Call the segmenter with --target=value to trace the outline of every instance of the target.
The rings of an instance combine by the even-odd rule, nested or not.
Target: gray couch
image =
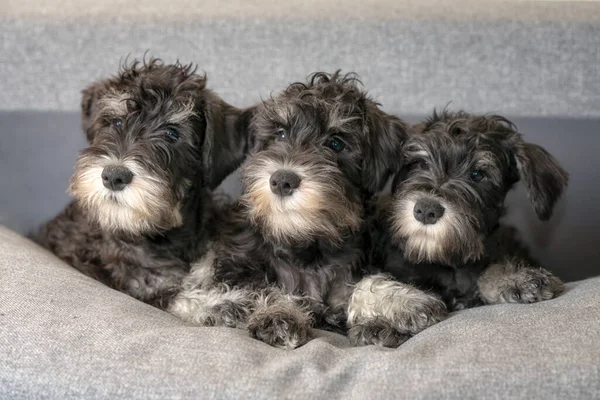
[[[234,1],[150,0],[131,9],[127,0],[60,0],[49,2],[23,0],[0,3],[0,225],[0,300],[0,398],[157,398],[600,398],[600,278],[589,278],[600,274],[600,187],[599,183],[600,111],[600,5],[596,2],[521,2],[462,0],[451,1],[357,0],[308,1],[294,5],[276,0]],[[341,69],[359,72],[367,89],[390,111],[414,122],[452,100],[451,108],[504,114],[515,121],[528,140],[539,143],[556,155],[571,175],[570,186],[549,223],[538,222],[521,187],[510,194],[508,222],[515,223],[541,263],[569,282],[564,296],[541,304],[489,306],[460,312],[394,350],[371,347],[350,348],[344,337],[319,331],[312,342],[292,352],[274,349],[247,337],[243,331],[188,326],[173,317],[90,280],[21,236],[55,214],[69,201],[65,191],[78,149],[86,144],[78,124],[79,91],[91,81],[113,73],[124,55],[141,56],[146,49],[168,61],[195,61],[207,72],[210,86],[231,103],[244,107],[313,71]],[[222,187],[234,195],[240,188],[235,173]]]
[[[0,324],[2,331],[0,338],[0,398],[55,399],[88,398],[191,399],[226,398],[230,399],[303,398],[343,399],[352,398],[487,398],[592,399],[600,396],[600,344],[598,338],[600,307],[600,278],[569,284],[566,292],[556,300],[530,305],[506,305],[482,307],[461,312],[416,336],[395,350],[373,347],[351,348],[343,336],[322,332],[305,346],[293,351],[275,349],[248,337],[242,330],[189,326],[172,316],[105,287],[84,276],[18,235],[3,229],[0,234]]]

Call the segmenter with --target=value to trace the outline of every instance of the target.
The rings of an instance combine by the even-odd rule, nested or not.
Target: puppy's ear
[[[82,92],[81,109],[82,127],[89,143],[93,140],[93,132],[91,128],[92,123],[98,111],[98,95],[103,85],[99,82],[96,82],[85,88]]]
[[[520,176],[525,182],[527,187],[529,198],[540,220],[548,220],[552,214],[555,204],[567,186],[568,180],[568,173],[560,166],[558,162],[553,156],[540,146],[520,140],[515,149],[515,155]]]
[[[365,147],[365,156],[363,164],[363,186],[367,192],[371,195],[383,189],[387,181],[392,174],[396,174],[400,169],[402,165],[402,147],[408,136],[408,127],[406,123],[394,116],[386,114],[374,104],[369,106],[366,114],[367,134],[367,144]]]
[[[207,101],[205,113],[206,121],[206,129],[203,147],[203,154],[205,177],[205,181],[211,189],[215,189],[225,178],[239,167],[244,160],[249,144],[249,127],[254,108],[250,108],[242,111],[228,104],[214,96],[212,101]]]

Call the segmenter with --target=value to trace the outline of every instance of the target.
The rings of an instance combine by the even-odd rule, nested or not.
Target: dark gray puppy
[[[500,116],[473,116],[463,112],[443,112],[432,117],[417,127],[404,146],[404,165],[393,184],[393,196],[381,214],[382,218],[374,231],[372,263],[382,265],[400,281],[414,284],[419,288],[435,293],[443,299],[450,311],[482,304],[490,304],[506,302],[529,303],[550,299],[562,292],[564,286],[559,279],[538,265],[519,242],[514,229],[500,224],[499,220],[505,213],[505,197],[514,184],[521,179],[525,182],[532,203],[539,218],[545,220],[550,217],[556,202],[567,185],[568,175],[551,155],[539,146],[525,142],[512,123]]]
[[[295,83],[257,108],[251,123],[253,143],[250,158],[242,168],[244,191],[241,199],[219,225],[218,235],[206,256],[195,265],[182,290],[173,300],[168,310],[188,321],[206,325],[237,326],[247,328],[252,336],[276,347],[294,348],[307,342],[312,327],[344,331],[346,327],[348,303],[356,282],[367,274],[363,246],[365,203],[400,166],[402,144],[406,135],[406,125],[399,119],[384,113],[358,86],[356,76],[335,74],[316,73],[305,83]]]
[[[244,113],[226,103],[206,87],[206,77],[196,74],[193,65],[166,65],[156,58],[121,66],[118,75],[93,84],[83,91],[82,120],[89,146],[81,151],[68,189],[75,199],[64,211],[41,229],[35,239],[78,270],[136,298],[149,303],[159,302],[165,291],[177,285],[189,269],[190,262],[203,254],[212,227],[213,209],[211,190],[243,161],[247,141],[243,126]]]

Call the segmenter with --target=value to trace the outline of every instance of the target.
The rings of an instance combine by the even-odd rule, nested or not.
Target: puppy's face
[[[141,64],[136,62],[126,67],[115,77],[96,83],[84,91],[82,106],[83,126],[90,145],[80,153],[69,190],[81,206],[106,230],[125,232],[133,235],[163,231],[182,225],[181,205],[187,194],[196,187],[206,186],[215,113],[221,105],[216,96],[206,89],[204,77],[195,74],[191,66],[165,65],[156,59]]]
[[[242,199],[247,205],[251,221],[259,227],[266,236],[278,243],[305,243],[320,239],[334,244],[342,241],[345,236],[359,229],[362,217],[362,202],[365,196],[380,188],[400,160],[399,156],[405,133],[405,126],[401,121],[385,114],[358,89],[355,78],[319,73],[314,75],[308,84],[294,84],[278,96],[266,102],[257,110],[252,126],[254,144],[252,153],[242,172],[245,189]]]
[[[418,127],[405,145],[405,164],[393,184],[394,196],[391,211],[392,236],[403,249],[405,257],[414,262],[430,262],[448,264],[463,263],[480,258],[484,253],[484,240],[497,225],[504,212],[504,202],[507,192],[521,177],[526,181],[532,202],[541,220],[549,218],[556,201],[566,186],[567,175],[554,158],[539,146],[524,142],[512,123],[501,117],[475,117],[462,112],[454,114],[446,113],[437,115]]]

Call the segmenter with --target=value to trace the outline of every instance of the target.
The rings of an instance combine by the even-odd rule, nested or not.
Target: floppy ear
[[[526,183],[529,198],[540,220],[548,220],[552,214],[555,204],[567,186],[568,180],[568,173],[561,167],[556,159],[544,149],[537,145],[520,141],[516,147],[515,155],[520,176]]]
[[[378,191],[382,190],[390,176],[397,173],[402,165],[402,147],[408,135],[408,129],[407,124],[397,117],[387,114],[382,111],[375,105],[371,105],[367,111],[366,122],[368,131],[365,149],[365,156],[363,164],[363,186],[368,194],[373,194]]]
[[[205,181],[211,189],[215,189],[225,178],[239,167],[244,160],[248,149],[249,139],[249,127],[254,108],[250,108],[242,111],[230,105],[219,99],[207,102],[205,111],[206,121],[206,129],[203,147],[203,154],[205,177]]]
[[[90,129],[93,121],[98,111],[98,106],[97,102],[98,98],[98,93],[102,87],[102,83],[96,82],[85,88],[82,92],[81,109],[82,123],[82,127],[89,143],[93,140],[93,131]]]

